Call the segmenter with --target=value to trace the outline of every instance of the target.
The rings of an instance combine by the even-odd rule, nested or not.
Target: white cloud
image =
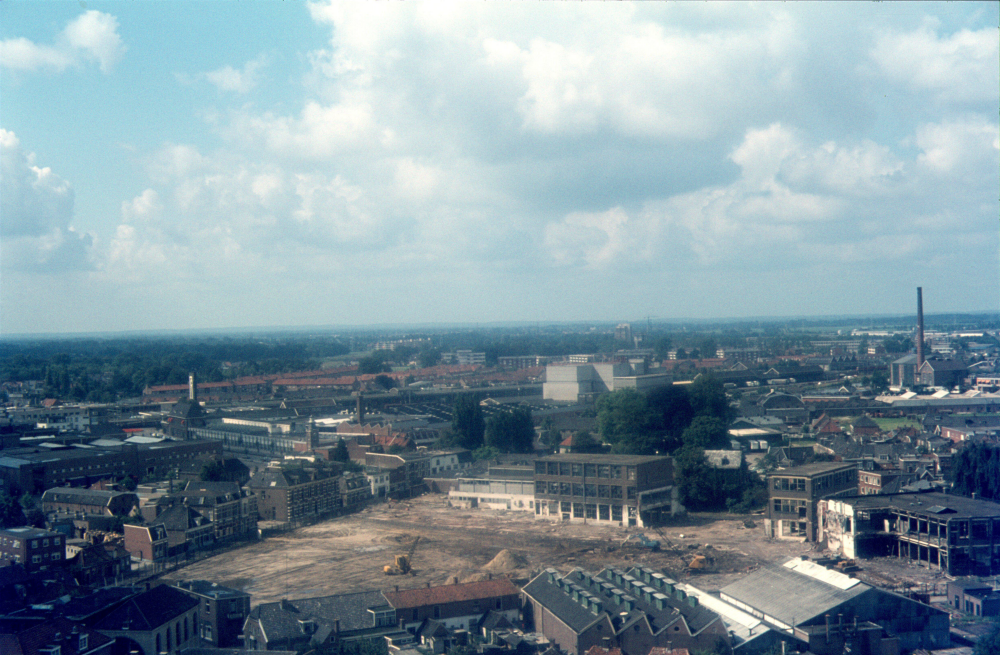
[[[997,167],[1000,154],[1000,125],[980,117],[968,117],[932,124],[926,124],[919,127],[916,134],[915,142],[922,151],[917,161],[936,173],[950,175],[987,175],[996,180]]]
[[[4,218],[0,222],[0,234],[6,237],[30,236],[37,237],[48,233],[55,228],[66,228],[73,216],[74,194],[71,186],[49,168],[35,165],[35,154],[22,149],[20,141],[14,133],[0,128],[0,160],[2,164],[2,174],[0,178],[0,214]]]
[[[912,32],[886,32],[877,39],[870,55],[878,67],[891,79],[914,88],[930,90],[943,102],[996,101],[997,81],[1000,77],[1000,56],[996,26],[975,31],[963,29],[948,36],[936,34],[931,25],[926,25]]]
[[[5,68],[24,71],[49,70],[60,72],[71,66],[81,65],[85,61],[97,61],[102,72],[109,73],[113,67],[122,57],[126,49],[118,32],[119,23],[114,16],[90,9],[70,22],[56,40],[55,45],[40,45],[22,37],[4,40],[0,44],[0,65]]]
[[[204,78],[221,91],[232,92],[239,94],[247,94],[256,88],[260,81],[260,71],[268,64],[268,58],[265,54],[246,63],[240,71],[228,65],[204,74]]]
[[[50,274],[91,268],[90,254],[94,241],[93,235],[80,233],[70,226],[74,209],[74,192],[72,186],[48,168],[35,165],[35,154],[24,150],[18,138],[13,132],[0,128],[0,226],[1,262],[4,271],[30,271]]]
[[[71,52],[51,46],[38,45],[23,37],[0,41],[0,65],[6,69],[31,71],[42,69],[63,70],[72,64],[74,60]]]

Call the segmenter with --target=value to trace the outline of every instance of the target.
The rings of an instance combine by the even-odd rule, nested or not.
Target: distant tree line
[[[0,382],[41,380],[43,396],[83,401],[108,402],[140,396],[146,386],[185,384],[191,372],[196,372],[200,381],[215,382],[246,376],[282,373],[319,367],[321,359],[346,354],[347,347],[335,339],[240,339],[227,337],[195,339],[78,339],[0,342]]]

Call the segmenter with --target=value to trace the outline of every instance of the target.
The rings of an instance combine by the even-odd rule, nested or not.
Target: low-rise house
[[[511,622],[518,619],[520,605],[518,588],[506,577],[475,582],[384,592],[385,597],[396,612],[398,622],[407,629],[417,628],[424,620],[429,619],[440,622],[450,630],[463,629],[474,631],[484,615],[491,610],[504,614]]]
[[[257,521],[256,500],[236,482],[228,481],[215,482],[191,481],[186,484],[184,490],[167,496],[169,504],[180,502],[196,510],[212,523],[215,542],[223,542],[256,537]]]
[[[870,437],[878,435],[881,431],[878,425],[873,419],[868,416],[863,415],[854,420],[851,425],[851,429],[852,435],[856,438]]]
[[[123,528],[125,549],[130,553],[132,560],[155,563],[165,560],[168,556],[169,540],[166,528],[162,524],[146,525],[135,525],[125,524]]]
[[[121,545],[114,543],[85,544],[71,557],[67,559],[68,570],[81,586],[105,586],[127,575],[130,571],[130,555]]]
[[[978,617],[993,616],[1000,616],[1000,594],[989,584],[985,584],[973,581],[957,580],[948,581],[947,590],[947,596],[948,604],[958,610]]]
[[[186,505],[177,505],[161,512],[156,519],[157,523],[162,524],[166,531],[168,539],[168,556],[181,555],[209,548],[214,544],[214,526],[205,516]]]
[[[0,530],[0,567],[20,563],[29,573],[46,569],[51,566],[62,565],[65,560],[65,536],[59,533],[32,527],[21,527]]]
[[[648,653],[653,646],[713,649],[720,642],[727,647],[730,643],[729,634],[720,616],[677,587],[675,581],[658,572],[639,567],[628,570],[607,569],[595,575],[577,569],[564,577],[552,568],[544,571],[522,588],[526,624],[542,634],[561,650],[571,655],[582,655],[595,645],[620,649],[626,653]]]
[[[7,655],[111,655],[113,640],[79,623],[63,618],[45,619],[31,618],[13,619],[15,618],[0,619],[0,653]]]
[[[202,641],[216,648],[232,648],[241,646],[240,637],[246,620],[250,613],[250,595],[244,592],[202,580],[180,581],[175,584],[175,588],[199,601],[200,631],[199,635]]]
[[[46,513],[118,516],[128,516],[139,504],[139,498],[135,493],[131,492],[62,487],[45,490],[42,496],[42,510]]]
[[[380,591],[363,591],[354,593],[294,600],[281,600],[277,602],[262,603],[251,610],[243,629],[245,648],[250,651],[285,650],[299,650],[313,643],[323,646],[345,641],[382,635],[397,631],[396,612]]]
[[[368,501],[372,498],[371,487],[368,478],[364,473],[356,472],[345,472],[341,476],[339,482],[341,498],[341,507],[344,512],[356,511],[366,505]]]
[[[160,653],[177,654],[187,648],[199,645],[199,625],[198,610],[199,604],[197,600],[168,585],[160,585],[130,598],[93,624],[96,631],[115,640],[115,649],[126,653],[136,650],[146,654]]]

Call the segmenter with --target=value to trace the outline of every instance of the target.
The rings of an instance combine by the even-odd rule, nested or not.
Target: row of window
[[[582,477],[616,479],[622,479],[623,467],[626,480],[636,480],[636,468],[632,466],[625,466],[609,464],[578,463],[546,461],[535,461],[535,474],[568,477]]]
[[[613,521],[619,522],[622,521],[623,513],[622,506],[618,505],[610,505],[561,501],[559,505],[560,513],[575,518],[582,518],[594,520]]]
[[[555,482],[535,481],[535,494],[542,494],[618,500],[623,498],[622,486],[613,485],[603,485],[562,482]],[[625,496],[630,500],[634,500],[637,496],[637,488],[629,485],[626,489]]]
[[[807,501],[795,499],[785,499],[775,498],[773,501],[773,511],[776,513],[781,513],[790,514],[788,513],[799,514],[804,513],[807,509],[808,504]]]

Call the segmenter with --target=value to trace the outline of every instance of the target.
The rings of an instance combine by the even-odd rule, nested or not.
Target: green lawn
[[[884,431],[888,431],[904,427],[913,427],[919,430],[922,427],[919,421],[909,418],[872,418],[878,424],[880,429]]]

